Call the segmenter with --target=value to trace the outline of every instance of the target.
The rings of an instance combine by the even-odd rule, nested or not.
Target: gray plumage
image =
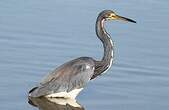
[[[108,20],[113,20],[118,19],[126,21],[134,22],[135,23],[136,22],[132,20],[115,14],[113,11],[109,10],[105,10],[101,12],[97,18],[96,25],[96,34],[103,44],[104,49],[104,53],[103,57],[101,61],[97,61],[89,57],[81,57],[68,62],[55,69],[54,71],[50,73],[41,81],[39,85],[31,90],[30,89],[29,96],[32,97],[37,97],[44,96],[56,93],[65,92],[69,92],[76,89],[84,88],[85,86],[90,80],[95,78],[100,75],[104,72],[109,69],[111,65],[114,58],[114,52],[113,50],[114,44],[110,37],[110,36],[106,31],[104,27],[104,22]]]
[[[95,66],[94,61],[92,58],[86,57],[82,57],[75,59],[64,64],[59,67],[52,72],[43,79],[40,83],[40,84],[37,89],[34,90],[31,94],[32,97],[38,97],[55,93],[63,92],[64,91],[69,92],[74,89],[79,89],[84,87],[88,82],[91,78],[94,72],[94,68]]]

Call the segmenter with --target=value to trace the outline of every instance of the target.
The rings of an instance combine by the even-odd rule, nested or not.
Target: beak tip
[[[138,23],[135,21],[133,21],[133,23]]]
[[[118,15],[118,19],[125,21],[132,22],[133,23],[137,23],[137,22],[131,19],[125,17],[119,16]]]
[[[127,17],[127,21],[134,23],[137,23],[135,20],[129,19]]]

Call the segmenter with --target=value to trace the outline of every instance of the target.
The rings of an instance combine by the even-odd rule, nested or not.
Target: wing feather
[[[65,91],[68,92],[74,89],[77,89],[82,88],[86,85],[93,75],[94,74],[94,70],[95,64],[93,59],[88,57],[81,57],[77,59],[76,59],[62,65],[49,74],[41,81],[39,86],[36,90],[31,93],[32,96],[37,97],[47,95],[54,93],[65,92]]]

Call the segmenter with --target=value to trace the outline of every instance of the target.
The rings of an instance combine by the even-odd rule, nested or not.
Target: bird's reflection
[[[86,110],[78,103],[76,102],[78,101],[71,99],[55,98],[44,98],[46,97],[34,98],[28,97],[28,102],[29,104],[38,108],[40,109],[38,110]]]

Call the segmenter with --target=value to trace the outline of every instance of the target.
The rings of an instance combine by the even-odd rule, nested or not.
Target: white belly
[[[75,89],[69,92],[63,92],[55,93],[45,96],[48,97],[59,97],[68,98],[75,99],[76,97],[80,92],[83,88],[79,88],[81,89]]]
[[[63,98],[65,99],[61,98],[47,98],[49,101],[57,104],[66,106],[68,104],[74,107],[82,108],[83,107],[79,104],[78,103],[75,99],[72,99],[68,98],[70,99],[66,98],[67,99]]]

